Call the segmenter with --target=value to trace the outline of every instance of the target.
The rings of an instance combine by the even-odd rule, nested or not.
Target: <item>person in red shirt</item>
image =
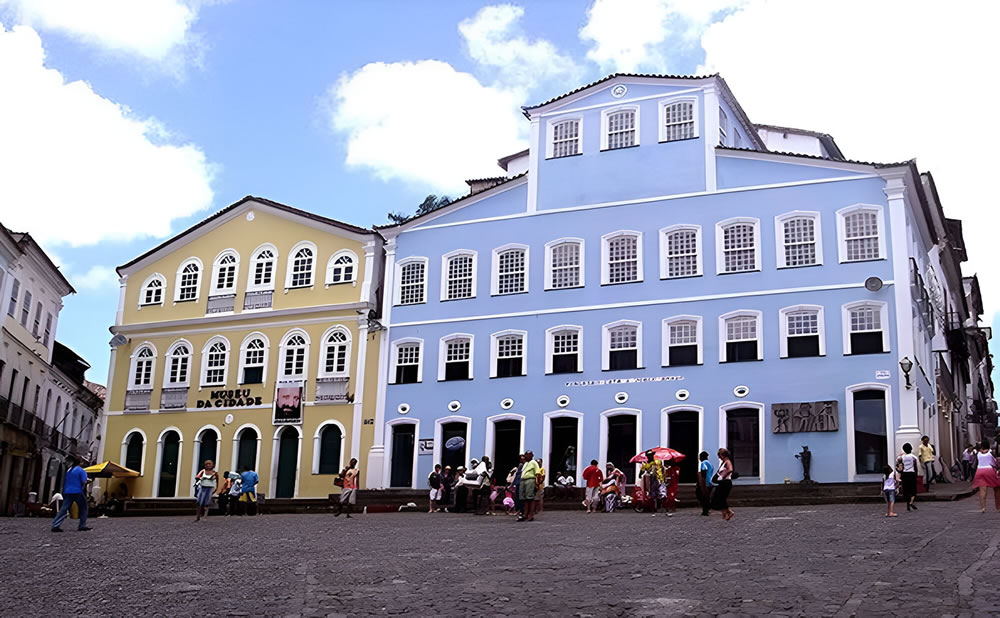
[[[583,504],[587,509],[586,513],[598,512],[600,505],[600,487],[603,480],[603,474],[598,466],[597,460],[592,460],[589,466],[581,473],[586,484],[586,496]]]

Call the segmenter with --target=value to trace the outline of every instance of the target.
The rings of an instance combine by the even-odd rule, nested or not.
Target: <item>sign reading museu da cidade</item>
[[[262,405],[262,396],[255,396],[251,393],[251,389],[231,389],[227,390],[220,390],[210,391],[208,399],[200,399],[196,401],[196,408],[232,408],[256,406]]]

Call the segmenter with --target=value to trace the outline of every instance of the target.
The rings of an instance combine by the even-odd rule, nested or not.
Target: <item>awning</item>
[[[111,461],[106,461],[83,469],[92,478],[129,478],[140,477],[139,473]]]

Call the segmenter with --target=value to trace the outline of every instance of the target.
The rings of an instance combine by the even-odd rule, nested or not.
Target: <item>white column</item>
[[[528,167],[528,182],[527,205],[527,212],[535,212],[537,208],[538,159],[540,128],[540,122],[538,118],[531,118],[530,129],[529,160]]]
[[[392,237],[387,239],[384,245],[385,254],[382,322],[385,328],[380,337],[374,433],[372,446],[369,453],[365,484],[368,489],[383,488],[385,458],[384,435],[386,387],[387,387],[389,342],[391,330],[391,312],[394,294],[396,239]]]
[[[714,81],[704,88],[703,103],[703,119],[704,133],[702,137],[705,148],[705,191],[712,192],[717,190],[716,152],[715,148],[718,144],[719,126],[719,100]]]
[[[360,460],[361,437],[363,417],[363,406],[365,383],[365,374],[367,351],[368,325],[367,315],[359,317],[357,356],[357,362],[354,381],[355,391],[354,395],[351,446],[351,457]]]

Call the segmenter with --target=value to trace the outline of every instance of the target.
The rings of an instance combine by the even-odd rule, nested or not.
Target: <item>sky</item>
[[[987,180],[993,175],[992,108],[999,92],[994,70],[1000,55],[999,2],[735,0],[535,0],[519,4],[401,0],[359,2],[296,0],[278,4],[261,0],[0,0],[0,224],[35,236],[78,291],[66,299],[56,336],[91,362],[88,379],[105,383],[118,291],[116,267],[247,194],[261,196],[361,226],[385,223],[387,211],[411,212],[429,193],[454,197],[465,193],[464,179],[497,175],[496,159],[526,147],[528,126],[519,107],[545,100],[616,71],[686,74],[721,73],[753,122],[811,129],[831,133],[849,159],[884,162],[916,159],[921,170],[933,172],[947,216],[963,219],[969,258],[965,274],[979,273],[987,306],[985,322],[1000,326],[1000,261],[988,257],[1000,213]]]

